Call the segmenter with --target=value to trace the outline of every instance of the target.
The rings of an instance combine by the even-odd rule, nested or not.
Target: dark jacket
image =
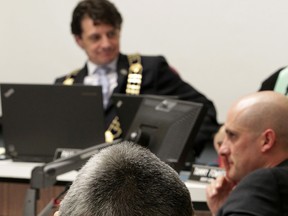
[[[276,167],[272,168],[265,168],[257,170],[253,172],[244,178],[236,187],[231,193],[223,206],[216,215],[219,216],[241,216],[245,215],[254,216],[288,216],[288,160],[285,160],[280,164]]]
[[[281,68],[275,72],[262,82],[261,86],[259,90],[260,91],[270,90],[274,90],[275,85],[278,78],[279,73],[286,67],[282,68]]]
[[[218,124],[216,118],[216,111],[212,102],[190,85],[182,80],[177,72],[174,71],[168,64],[164,57],[160,56],[141,56],[141,61],[143,68],[142,76],[143,75],[140,94],[163,95],[167,95],[178,96],[179,99],[184,100],[202,103],[206,106],[208,110],[205,119],[197,136],[194,148],[196,155],[199,155],[205,145],[212,145],[213,141],[213,134],[218,130]],[[125,93],[127,81],[127,74],[122,72],[128,71],[129,65],[127,57],[128,56],[120,54],[117,64],[118,80],[118,86],[115,88],[113,93]],[[105,111],[106,119],[106,126],[108,126],[115,115],[115,111],[111,102],[110,103]],[[80,84],[83,83],[84,77],[88,74],[86,64],[74,77],[76,83]],[[66,76],[56,79],[55,83],[63,83]]]

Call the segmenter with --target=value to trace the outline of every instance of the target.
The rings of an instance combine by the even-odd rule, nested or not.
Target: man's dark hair
[[[117,145],[112,146],[102,150],[89,160],[81,170],[60,205],[60,216],[77,216],[81,215],[90,216],[145,216],[193,216],[194,214],[189,191],[176,172],[147,149],[127,142],[124,142]]]
[[[73,12],[71,26],[71,30],[72,34],[81,36],[82,33],[81,22],[86,16],[90,18],[94,21],[94,25],[101,24],[108,24],[116,28],[121,29],[122,19],[121,15],[117,9],[114,4],[113,4],[107,0],[81,0],[76,7]]]

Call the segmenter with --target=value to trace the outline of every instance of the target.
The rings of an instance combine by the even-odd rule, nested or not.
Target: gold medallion
[[[114,136],[111,131],[107,130],[105,132],[105,142],[108,143],[112,143],[114,139]]]

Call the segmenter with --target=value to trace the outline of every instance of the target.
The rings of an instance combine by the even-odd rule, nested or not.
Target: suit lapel
[[[88,74],[87,64],[85,64],[85,66],[81,69],[80,70],[74,78],[74,83],[81,84],[84,82],[85,75],[86,77]]]
[[[125,93],[127,81],[128,70],[129,66],[128,60],[126,55],[124,55],[120,54],[118,60],[117,65],[118,81],[117,79],[118,84],[116,88],[114,89],[113,93]]]

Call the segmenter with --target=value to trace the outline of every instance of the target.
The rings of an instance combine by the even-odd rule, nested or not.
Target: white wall
[[[227,110],[233,100],[243,95],[257,90],[263,80],[278,68],[287,65],[288,39],[288,0],[158,0],[113,0],[121,12],[124,18],[124,23],[122,31],[122,52],[127,53],[139,52],[143,54],[161,54],[165,55],[170,64],[176,68],[184,79],[215,102],[218,113],[218,120],[224,122]],[[70,33],[70,23],[71,13],[78,0],[22,0],[8,1],[0,0],[0,82],[35,83],[52,83],[56,77],[83,66],[85,60],[85,56],[80,49],[76,46]]]

